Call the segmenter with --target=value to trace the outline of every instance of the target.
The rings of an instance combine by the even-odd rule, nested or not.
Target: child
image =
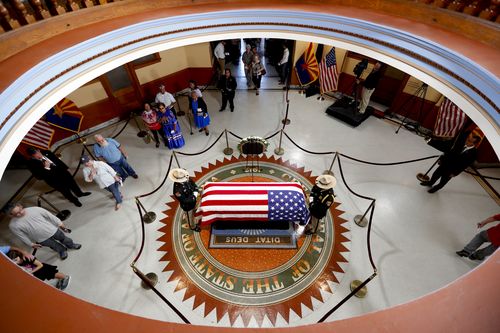
[[[39,279],[43,281],[48,280],[55,278],[59,279],[56,286],[59,290],[64,290],[69,286],[70,276],[62,273],[58,272],[57,267],[41,262],[37,258],[29,259],[24,259],[22,254],[15,250],[10,250],[7,254],[8,257],[18,265],[22,267],[26,271]]]

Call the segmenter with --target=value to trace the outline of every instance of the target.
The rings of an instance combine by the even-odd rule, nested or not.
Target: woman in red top
[[[162,129],[162,125],[161,125],[157,116],[157,112],[151,108],[150,103],[144,103],[144,110],[142,113],[142,119],[145,124],[153,134],[156,144],[157,149],[160,146],[158,134],[161,136],[166,146],[167,146],[167,139]]]
[[[495,251],[500,245],[500,224],[498,224],[490,229],[484,230],[479,233],[465,246],[463,250],[456,252],[459,256],[468,257],[473,260],[481,260],[495,252]],[[478,228],[481,228],[488,224],[496,221],[500,221],[500,214],[497,214],[486,219],[482,221],[477,224]],[[486,242],[490,242],[491,244],[483,248],[478,250],[479,247]]]

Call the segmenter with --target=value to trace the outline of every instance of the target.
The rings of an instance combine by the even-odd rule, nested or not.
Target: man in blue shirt
[[[137,180],[138,176],[131,166],[128,164],[127,159],[128,155],[120,144],[115,140],[111,138],[105,138],[101,135],[98,134],[94,136],[96,143],[93,147],[95,157],[106,162],[119,174],[123,181],[129,176],[131,176]]]

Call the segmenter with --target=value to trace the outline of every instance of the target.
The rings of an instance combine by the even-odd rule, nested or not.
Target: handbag
[[[262,77],[263,76],[267,74],[265,73],[267,73],[265,68],[263,68],[261,72]]]

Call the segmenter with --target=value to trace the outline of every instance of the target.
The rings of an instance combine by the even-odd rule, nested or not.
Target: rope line
[[[155,193],[163,186],[167,179],[172,165],[173,159],[173,155],[171,155],[169,162],[168,168],[163,180],[162,181],[160,185],[152,191],[148,193],[137,196],[136,195],[136,199],[142,198],[153,194]]]
[[[231,135],[239,139],[240,140],[244,139],[243,138],[230,131],[228,131]]]
[[[323,155],[334,154],[334,152],[314,152],[301,147],[289,137],[287,133],[283,131],[283,133],[291,142],[293,144],[298,148],[301,150],[311,154],[318,155]]]
[[[185,152],[176,151],[176,155],[177,154],[188,156],[194,156],[202,154],[209,150],[220,140],[222,136],[225,132],[223,131],[218,137],[209,147],[202,151],[197,153],[183,153]]]
[[[280,131],[279,129],[278,131],[277,131],[273,134],[264,138],[264,139],[268,140],[272,138],[281,132]]]
[[[371,162],[358,159],[341,153],[338,154],[340,155],[351,160],[366,164],[381,166],[388,166],[393,165],[406,164],[425,160],[435,158],[441,156],[439,155],[435,155],[411,160],[396,162],[389,162],[385,163]]]

